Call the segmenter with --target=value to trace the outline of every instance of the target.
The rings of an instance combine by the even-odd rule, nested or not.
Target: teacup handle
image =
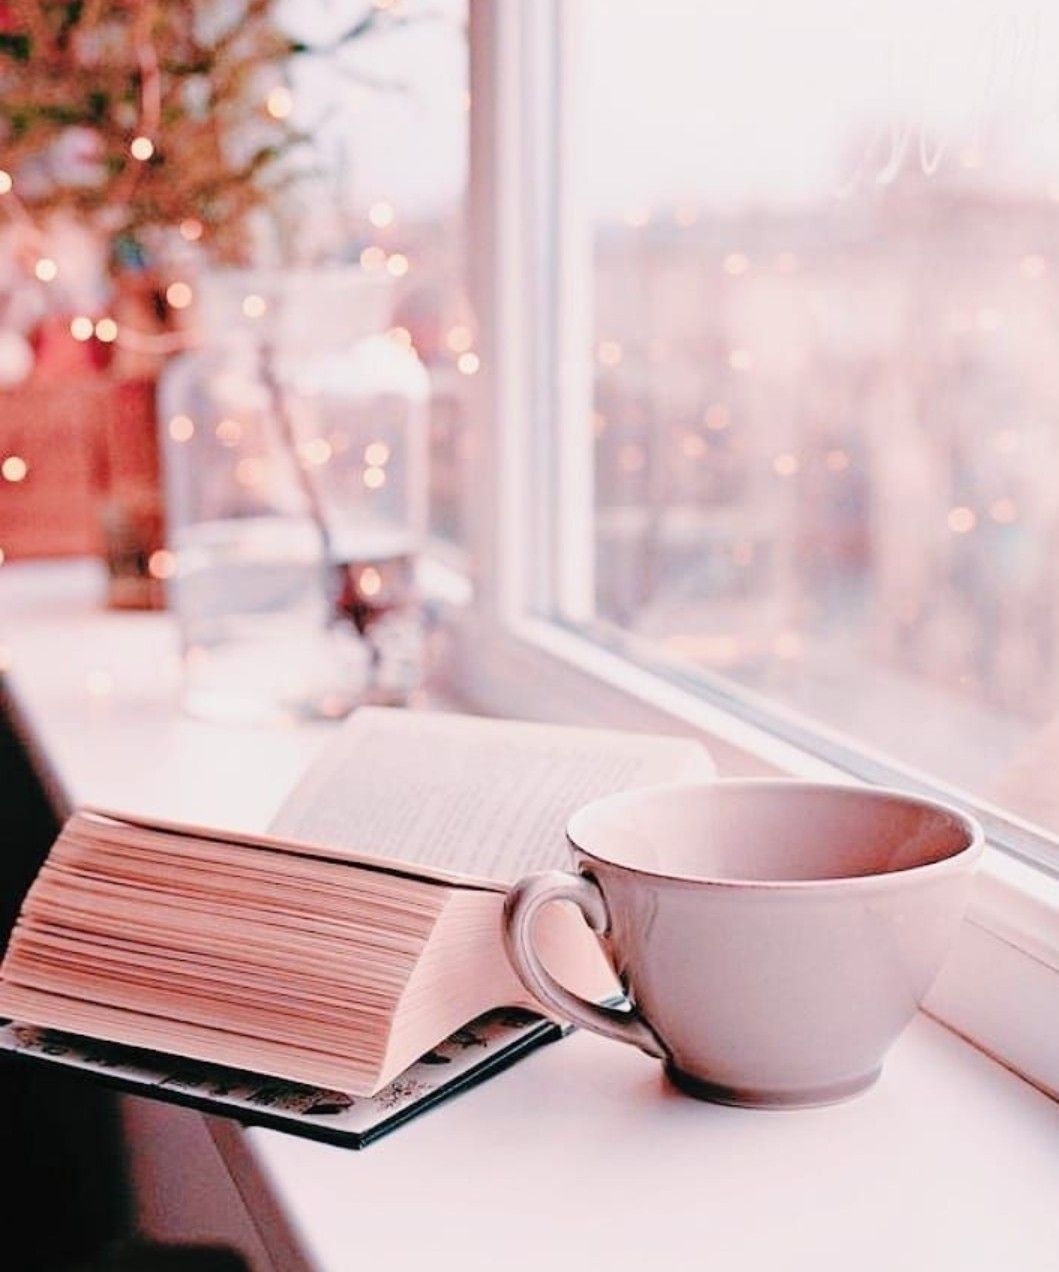
[[[597,934],[604,935],[610,926],[605,900],[597,884],[587,876],[555,870],[522,878],[510,889],[504,906],[504,940],[509,957],[522,982],[538,1000],[561,1017],[611,1039],[633,1044],[654,1057],[667,1059],[666,1052],[650,1027],[635,1007],[626,1011],[596,1004],[566,989],[545,968],[532,944],[532,923],[537,911],[549,902],[567,900],[578,906],[589,925]]]

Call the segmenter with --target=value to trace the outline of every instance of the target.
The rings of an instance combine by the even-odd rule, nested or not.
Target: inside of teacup
[[[655,788],[603,799],[575,814],[568,828],[572,843],[594,857],[643,871],[697,880],[789,882],[842,879],[892,873],[944,860],[970,847],[974,834],[965,819],[939,806],[886,792],[791,782],[721,782]]]

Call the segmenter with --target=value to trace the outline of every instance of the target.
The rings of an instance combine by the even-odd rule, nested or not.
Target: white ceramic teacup
[[[918,1006],[938,971],[964,909],[971,875],[984,843],[980,826],[964,813],[933,801],[876,788],[751,779],[655,787],[599,799],[574,814],[566,828],[578,874],[555,871],[522,879],[508,895],[504,932],[513,964],[531,993],[562,1016],[608,1037],[633,1043],[663,1061],[676,1085],[699,1097],[748,1106],[792,1107],[834,1102],[867,1088],[878,1076],[884,1055]],[[600,938],[633,1008],[628,1012],[588,1002],[562,987],[543,966],[532,945],[531,921],[542,904],[563,899],[575,902]]]

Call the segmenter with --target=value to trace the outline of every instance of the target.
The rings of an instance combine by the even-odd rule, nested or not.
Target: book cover
[[[455,1032],[373,1097],[357,1097],[256,1074],[14,1022],[0,1023],[0,1053],[18,1061],[58,1066],[81,1073],[127,1093],[191,1107],[210,1114],[232,1118],[247,1126],[263,1126],[355,1149],[363,1148],[411,1119],[514,1063],[533,1049],[562,1037],[566,1029],[520,1008],[494,1010]]]

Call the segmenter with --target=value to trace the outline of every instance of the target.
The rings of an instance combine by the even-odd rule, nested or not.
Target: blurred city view
[[[883,190],[802,210],[706,216],[691,203],[600,225],[596,240],[596,384],[597,598],[600,617],[658,645],[669,656],[774,695],[827,723],[959,781],[995,779],[997,769],[1059,706],[1059,202],[1045,189],[1036,197],[998,195],[980,180],[973,151],[930,178],[912,169]]]
[[[1052,829],[1059,829],[1059,798],[1050,791],[1059,747],[1059,62],[1059,12],[1028,0],[897,0],[884,6],[816,0],[794,5],[589,0],[584,41],[587,197],[593,209],[595,524],[596,631],[628,652],[782,711],[788,720],[886,755]]]

